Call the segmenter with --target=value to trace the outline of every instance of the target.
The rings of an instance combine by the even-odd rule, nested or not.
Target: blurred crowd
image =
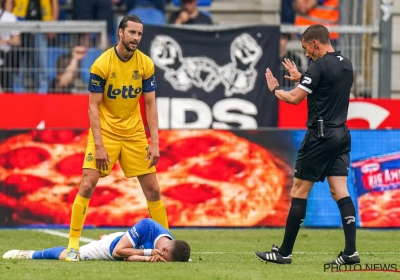
[[[72,93],[81,89],[85,92],[85,82],[81,79],[86,75],[80,75],[81,63],[83,59],[88,58],[92,62],[94,57],[99,55],[100,51],[97,47],[100,35],[85,33],[81,34],[25,33],[11,31],[9,32],[0,32],[0,92],[15,93],[27,93],[32,92],[41,94],[50,93]],[[0,0],[0,22],[10,23],[22,20],[29,21],[89,20],[102,20],[107,22],[108,40],[107,45],[111,46],[117,42],[116,33],[118,18],[114,11],[118,10],[120,14],[137,14],[147,24],[213,24],[210,14],[197,8],[200,0],[188,0],[174,1],[174,5],[181,7],[167,18],[165,14],[165,8],[172,0]]]
[[[0,33],[0,92],[15,93],[70,93],[86,91],[86,74],[81,71],[83,62],[88,68],[92,62],[101,52],[97,47],[99,36],[87,33],[80,34],[24,33],[10,31]],[[117,42],[116,32],[118,21],[118,17],[114,11],[119,10],[119,15],[136,14],[147,24],[175,24],[212,25],[214,21],[211,13],[201,7],[212,5],[210,0],[0,0],[0,22],[12,23],[20,20],[41,21],[80,20],[103,20],[107,21],[108,40],[107,45],[111,46]],[[281,20],[282,24],[305,25],[319,23],[334,25],[339,22],[339,0],[281,0]],[[305,58],[287,50],[288,41],[298,39],[298,34],[282,34],[280,41],[280,58],[287,57],[294,61],[299,68],[305,67]],[[283,87],[291,87],[294,85],[282,79],[285,74],[283,68],[280,72]],[[177,8],[166,16],[166,5],[172,5]],[[332,32],[332,41],[336,40],[338,35]]]

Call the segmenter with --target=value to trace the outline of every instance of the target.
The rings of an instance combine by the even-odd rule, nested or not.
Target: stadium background
[[[170,13],[179,9],[179,4],[173,1],[166,6],[161,22],[154,22],[156,12],[144,2],[140,2],[136,11],[146,23],[144,36],[140,48],[155,60],[158,85],[157,98],[163,140],[169,143],[168,135],[175,135],[184,144],[173,146],[179,152],[187,141],[193,150],[187,157],[176,158],[176,151],[162,154],[160,175],[164,199],[169,208],[171,226],[228,227],[284,226],[289,202],[288,198],[295,157],[304,135],[306,111],[305,102],[295,107],[278,101],[268,92],[263,75],[265,67],[271,67],[277,75],[280,71],[279,42],[280,34],[290,34],[287,49],[300,58],[305,69],[307,63],[296,36],[303,29],[281,21],[281,1],[267,0],[249,0],[243,8],[241,1],[215,0],[211,2],[200,1],[200,9],[210,13],[215,25],[186,27],[166,25],[165,20]],[[73,85],[68,92],[46,90],[42,92],[33,86],[33,78],[27,75],[38,70],[35,66],[26,67],[22,84],[14,83],[13,88],[0,95],[0,226],[68,226],[70,214],[69,205],[79,183],[79,169],[83,159],[81,152],[88,126],[87,111],[87,93],[88,69],[96,57],[108,46],[104,39],[107,35],[105,23],[72,22],[68,20],[72,10],[71,1],[61,1],[59,22],[19,22],[12,25],[0,23],[0,32],[12,28],[26,32],[60,33],[44,48],[29,47],[35,52],[46,52],[47,81],[51,81],[57,74],[57,60],[63,54],[71,52],[79,44],[73,34],[86,33],[99,40],[87,49],[86,55],[80,62]],[[400,227],[400,210],[398,189],[400,180],[399,139],[400,119],[398,115],[400,83],[395,77],[399,66],[399,39],[393,36],[399,28],[400,3],[395,1],[390,10],[391,1],[340,1],[341,24],[337,29],[340,35],[337,47],[354,62],[356,78],[352,93],[348,125],[352,130],[351,168],[348,184],[352,198],[357,202],[357,225],[361,227]],[[87,225],[108,226],[128,226],[146,215],[145,207],[139,201],[145,199],[136,184],[120,179],[118,183],[133,188],[129,195],[119,192],[116,185],[100,193],[92,212],[98,207],[103,214],[101,219],[88,219]],[[251,164],[244,157],[241,162],[221,161],[212,168],[214,163],[207,158],[215,149],[225,151],[215,158],[232,159],[234,155],[223,149],[227,141],[207,146],[212,137],[209,130],[215,130],[215,138],[227,132],[242,145],[253,145],[262,155],[269,153],[285,176],[273,192],[264,186],[270,183],[267,177],[259,180]],[[316,184],[310,196],[304,225],[312,227],[341,227],[341,221],[335,202],[331,199],[326,182]],[[189,157],[196,158],[204,170],[181,174],[181,185],[174,185],[164,176]],[[165,50],[166,37],[176,52],[169,52],[170,57],[181,66],[174,69],[160,57]],[[253,210],[251,220],[246,213],[229,209],[244,202],[246,207]],[[184,208],[201,214],[190,221],[178,218],[183,215]],[[123,5],[113,7],[115,23],[126,13]],[[248,170],[250,180],[234,184],[229,180],[233,177],[241,178],[243,170]],[[204,179],[217,188],[228,187],[220,191],[228,200],[214,194],[219,191],[198,185],[204,184]],[[279,197],[265,205],[272,193],[279,193]],[[56,151],[69,151],[68,156],[55,155]],[[254,185],[266,192],[261,194],[254,191]],[[133,208],[138,214],[128,215]],[[116,34],[111,34],[111,45]],[[186,134],[195,135],[188,140]],[[387,19],[387,11],[393,11]]]

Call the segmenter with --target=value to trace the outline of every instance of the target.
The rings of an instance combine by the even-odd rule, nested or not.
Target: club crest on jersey
[[[132,76],[133,79],[135,80],[139,80],[141,77],[140,72],[139,74],[138,70],[135,70],[133,75]]]
[[[131,85],[128,86],[130,87],[124,86],[121,87],[123,88],[115,88],[114,89],[113,84],[109,84],[107,91],[107,97],[111,99],[116,99],[118,95],[121,95],[123,99],[134,98],[135,98],[142,92],[142,88],[141,87],[135,88]]]
[[[87,155],[86,160],[87,162],[91,162],[95,159],[94,158],[91,152]]]

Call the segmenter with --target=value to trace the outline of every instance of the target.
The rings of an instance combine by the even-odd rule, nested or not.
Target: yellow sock
[[[165,205],[163,204],[162,200],[154,201],[148,201],[147,199],[147,203],[150,217],[151,218],[162,225],[165,229],[169,230],[168,221]]]
[[[81,235],[86,216],[87,216],[88,208],[90,199],[88,198],[83,197],[78,194],[77,194],[72,207],[72,211],[70,227],[69,240],[68,249],[73,248],[77,250],[79,249],[79,242]]]

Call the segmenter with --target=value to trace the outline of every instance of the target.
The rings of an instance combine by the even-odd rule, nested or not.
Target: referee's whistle
[[[324,138],[324,125],[322,117],[319,117],[318,122],[318,138]]]

